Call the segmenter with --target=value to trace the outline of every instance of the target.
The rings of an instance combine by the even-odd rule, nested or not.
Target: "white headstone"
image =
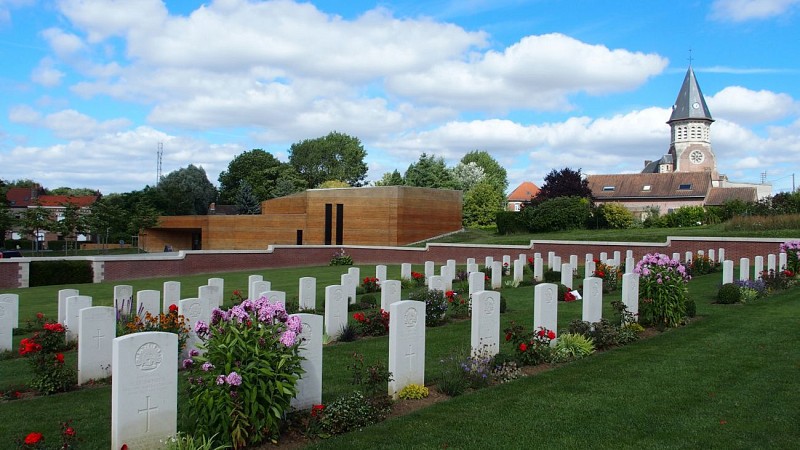
[[[475,273],[473,272],[477,272],[480,270],[478,265],[475,263],[468,263],[467,265],[467,269],[466,269],[468,274]]]
[[[607,252],[600,252],[599,260],[604,263],[606,262],[608,258],[607,256]]]
[[[112,345],[112,380],[111,449],[119,449],[126,443],[129,449],[144,449],[161,448],[165,440],[177,432],[177,398],[178,338],[176,334],[167,332],[142,332],[115,338]]]
[[[132,313],[133,303],[133,287],[130,285],[116,285],[114,288],[114,304],[120,315],[129,315]]]
[[[484,264],[484,268],[489,269],[491,268],[494,261],[493,257],[491,256],[486,256],[485,259]]]
[[[302,310],[316,310],[316,278],[312,277],[302,277],[299,281],[299,308]]]
[[[401,282],[398,280],[387,280],[382,284],[381,291],[381,309],[382,309],[388,312],[391,304],[401,300]]]
[[[734,279],[734,262],[731,260],[726,260],[722,262],[723,268],[723,279],[722,283],[725,284],[733,283]]]
[[[592,253],[587,253],[585,256],[585,262],[595,261]]]
[[[534,279],[537,281],[543,281],[543,259],[540,257],[535,257],[534,260]]]
[[[625,273],[633,273],[634,270],[636,266],[636,263],[633,257],[626,257],[625,268]]]
[[[471,344],[473,354],[481,354],[484,350],[488,352],[488,356],[493,356],[499,352],[500,314],[500,293],[496,291],[479,291],[473,294],[472,301]]]
[[[89,381],[106,378],[111,375],[112,350],[112,343],[116,335],[116,308],[105,306],[97,306],[83,309],[79,311],[78,340],[78,386]]]
[[[718,261],[721,262],[725,260],[725,249],[723,248],[719,248],[718,251],[717,258],[718,256]]]
[[[342,289],[343,294],[346,300],[350,304],[355,304],[356,300],[356,290],[358,281],[351,273],[347,273],[340,276],[340,285]]]
[[[19,328],[19,294],[0,294],[0,309],[2,309],[2,314],[4,314],[11,318],[11,323],[10,321],[11,328]]]
[[[697,253],[701,257],[705,255],[705,252],[702,250],[698,250]]]
[[[501,261],[493,261],[491,268],[491,285],[492,289],[500,289],[502,286],[502,279],[503,267]]]
[[[401,266],[401,279],[411,279],[412,277],[411,272],[412,274],[412,265],[409,263],[402,263]]]
[[[442,277],[438,275],[432,275],[428,281],[428,290],[432,291],[435,290],[445,292],[445,288],[444,281]]]
[[[614,251],[613,254],[614,266],[619,266],[621,261],[621,252],[619,251]]]
[[[573,273],[571,265],[568,263],[562,263],[560,267],[561,274],[561,278],[560,282],[571,290],[573,287]]]
[[[716,263],[716,258],[715,260],[716,253],[714,249],[709,249],[708,252],[708,257],[710,262],[712,263]]]
[[[222,297],[218,294],[219,290],[218,286],[207,285],[203,286],[198,286],[198,298],[208,302],[209,308],[211,311],[215,308],[219,308],[219,298]]]
[[[248,285],[247,298],[251,300],[257,299],[260,292],[257,292],[254,286],[254,283],[263,281],[263,275],[248,275]],[[263,291],[270,290],[269,286],[267,289]]]
[[[767,269],[770,273],[774,273],[776,270],[776,255],[774,254],[768,254],[767,257]]]
[[[249,292],[248,299],[252,300],[256,300],[260,298],[266,292],[271,291],[271,282],[262,280],[254,281],[250,286]]]
[[[549,251],[547,255],[547,268],[549,269],[553,269],[555,265],[555,261],[554,260],[556,256],[555,252],[553,251]]]
[[[591,323],[599,322],[602,317],[602,304],[603,300],[602,279],[595,277],[591,277],[584,279],[583,285],[582,314],[582,320]]]
[[[778,255],[779,265],[778,269],[781,270],[785,270],[787,267],[787,253],[781,251]]]
[[[457,267],[456,260],[454,259],[448,259],[446,262],[446,266],[447,266],[451,281],[455,278],[457,271]]]
[[[633,250],[629,249],[627,250],[626,251],[626,258],[633,258]]]
[[[350,276],[350,285],[348,286],[350,290],[348,294],[351,298],[351,303],[355,303],[357,293],[357,289],[360,284],[362,280],[360,274],[360,269],[356,267],[351,267],[348,269],[348,273]]]
[[[762,255],[758,255],[754,257],[754,272],[753,270],[754,275],[753,279],[756,280],[760,279],[762,277],[764,270],[764,259]]]
[[[513,261],[513,279],[515,283],[523,281],[524,276],[524,272],[525,262],[518,259]]]
[[[66,333],[66,341],[72,341],[77,340],[79,332],[79,313],[81,309],[92,307],[92,296],[85,296],[79,295],[77,296],[68,297],[66,301],[66,314],[64,326],[67,328]]]
[[[539,283],[534,288],[534,312],[533,325],[534,331],[538,331],[540,326],[555,333],[558,331],[557,314],[557,304],[558,290],[556,285],[552,283]]]
[[[572,272],[573,270],[573,275],[577,274],[578,262],[578,256],[576,255],[570,255],[569,262]]]
[[[510,266],[511,262],[511,258],[510,255],[503,255],[502,258],[502,264],[506,266]]]
[[[553,259],[553,263],[551,267],[553,271],[558,272],[562,271],[561,270],[562,260],[560,256],[554,256]]]
[[[208,285],[217,288],[212,290],[214,297],[210,306],[218,308],[222,307],[224,300],[224,286],[225,280],[222,278],[208,278]]]
[[[425,283],[425,285],[429,285],[429,278],[435,275],[435,265],[433,261],[426,261],[424,264],[424,274],[426,278]]]
[[[144,318],[148,312],[153,316],[158,316],[161,311],[161,293],[157,290],[142,290],[136,292],[136,313],[140,318]]]
[[[13,334],[14,324],[18,319],[18,313],[15,313],[15,308],[12,304],[10,297],[5,297],[5,301],[0,301],[0,351],[9,351],[13,349]],[[12,294],[5,294],[10,296]]]
[[[58,322],[63,325],[65,323],[66,311],[66,299],[69,297],[80,295],[78,289],[62,289],[58,291]],[[116,288],[115,293],[116,295]]]
[[[378,281],[379,284],[388,279],[387,276],[387,266],[385,265],[376,265],[375,277]]]
[[[424,385],[425,359],[425,303],[407,300],[393,303],[390,308],[389,345],[389,370],[393,377],[388,386],[388,394],[396,398],[397,393],[409,384]]]
[[[596,267],[596,263],[592,260],[588,260],[590,261],[586,261],[584,269],[584,278],[588,278],[593,277]]]
[[[275,304],[279,303],[284,306],[284,310],[286,305],[286,293],[282,291],[267,291],[262,295],[267,298],[270,303]]]
[[[175,305],[177,307],[180,300],[181,292],[181,283],[177,281],[168,281],[163,283],[163,300],[162,313],[168,313],[171,305]]]
[[[469,274],[468,279],[468,291],[470,296],[479,291],[485,290],[485,281],[486,275],[482,272],[474,272]]]
[[[178,314],[183,315],[185,319],[185,323],[190,330],[182,354],[184,356],[188,355],[193,350],[197,350],[201,340],[194,331],[195,326],[198,321],[202,321],[206,323],[210,323],[211,313],[210,305],[208,298],[190,298],[180,300],[178,306]]]
[[[693,260],[693,253],[690,251],[686,251],[685,254],[683,262],[685,266],[686,265],[690,264]]]
[[[348,322],[347,314],[348,308],[348,304],[344,296],[344,292],[341,285],[333,285],[325,287],[325,304],[324,319],[325,331],[332,339],[336,339],[341,333],[342,329]]]
[[[638,322],[639,302],[639,274],[635,273],[631,273],[629,274],[623,274],[622,281],[622,301],[627,308],[628,312],[632,313]]]
[[[750,265],[749,258],[744,257],[740,259],[739,276],[739,280],[745,281],[749,280]]]
[[[448,266],[444,265],[445,266],[440,266],[440,276],[442,280],[443,286],[445,291],[452,290],[452,282],[453,278],[450,274],[450,270]]]
[[[322,346],[323,328],[323,317],[319,315],[301,313],[293,315],[302,321],[302,329],[299,337],[302,341],[299,348],[299,355],[302,359],[301,366],[304,372],[296,382],[297,394],[291,401],[291,407],[301,410],[309,409],[314,405],[322,403],[322,384],[323,362]]]

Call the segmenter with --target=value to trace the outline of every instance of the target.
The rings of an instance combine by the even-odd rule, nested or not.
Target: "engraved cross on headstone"
[[[409,361],[409,368],[413,370],[414,366],[413,364],[414,360],[415,355],[416,357],[416,352],[414,352],[413,348],[413,344],[409,344],[408,354],[407,352],[405,355]]]
[[[146,396],[146,407],[143,409],[139,409],[138,412],[140,414],[144,413],[147,415],[146,428],[145,432],[149,432],[150,424],[150,412],[153,411],[158,410],[158,406],[151,406],[150,403],[150,396]]]
[[[99,349],[100,349],[100,340],[106,336],[102,334],[100,329],[98,327],[97,332],[97,334],[96,335],[92,337],[96,342],[96,348]]]

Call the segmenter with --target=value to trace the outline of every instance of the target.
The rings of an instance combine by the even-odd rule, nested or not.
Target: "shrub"
[[[787,269],[788,270],[777,271],[773,270],[769,271],[763,271],[760,278],[764,283],[768,292],[771,293],[775,291],[787,289],[790,285],[794,274],[792,271]]]
[[[647,254],[637,264],[635,272],[640,274],[640,297],[639,318],[641,323],[659,326],[670,327],[678,326],[686,315],[685,304],[688,294],[686,285],[691,277],[687,273],[686,269],[679,261],[675,260],[664,254]]]
[[[594,345],[592,339],[578,333],[566,333],[559,336],[554,349],[554,360],[561,362],[569,361],[582,358],[589,355],[594,352]]]
[[[334,253],[329,263],[330,266],[347,265],[353,265],[353,261],[352,257],[347,254],[343,248],[340,248],[340,250]]]
[[[765,282],[759,279],[760,280],[738,280],[734,282],[740,289],[741,297],[740,302],[746,303],[763,297],[767,295],[767,290]]]
[[[544,232],[561,231],[584,228],[587,221],[590,215],[590,209],[589,202],[586,198],[578,197],[557,197],[545,201],[534,207],[530,206],[523,209],[522,213],[529,232]]]
[[[694,254],[691,262],[688,266],[689,274],[692,276],[702,275],[710,273],[714,270],[716,266],[714,262],[708,256],[704,255]]]
[[[30,264],[29,282],[31,287],[39,286],[68,284],[89,283],[93,283],[93,271],[90,261],[32,261]]]
[[[361,392],[356,391],[349,394],[338,398],[326,406],[321,421],[320,419],[322,429],[328,433],[333,434],[339,434],[354,430],[360,429],[366,426],[381,420],[379,413],[375,409],[365,398]]]
[[[379,290],[378,282],[379,280],[375,277],[365,277],[362,281],[362,286],[364,293],[373,293]]]
[[[187,390],[194,432],[208,437],[218,435],[223,442],[232,444],[235,448],[258,443],[264,439],[275,440],[279,437],[281,423],[290,406],[290,401],[297,394],[296,383],[302,371],[298,349],[302,324],[297,316],[289,317],[280,303],[271,303],[265,297],[255,301],[247,300],[227,311],[214,308],[210,325],[200,321],[194,327],[206,352],[189,363]]]
[[[352,315],[357,322],[356,327],[361,335],[366,336],[380,336],[388,334],[389,328],[389,312],[382,309],[379,311],[373,309],[366,312],[358,312]]]
[[[626,207],[618,203],[606,203],[599,206],[595,212],[598,219],[598,225],[603,228],[618,229],[623,229],[632,228],[634,221],[634,216]]]
[[[726,283],[721,286],[717,294],[717,303],[724,304],[732,304],[740,302],[741,298],[741,293],[740,288],[737,284],[733,283]]]
[[[429,397],[429,389],[425,386],[414,384],[410,384],[401,389],[398,394],[398,398],[403,399],[421,399]]]
[[[601,278],[603,281],[603,293],[609,293],[615,291],[619,288],[622,272],[618,267],[612,266],[600,261],[599,259],[594,259],[595,269],[591,276]]]
[[[561,279],[561,273],[557,272],[552,269],[549,269],[543,272],[543,281],[549,283],[559,283]]]
[[[526,225],[524,220],[524,216],[520,212],[510,211],[499,211],[496,215],[495,220],[497,228],[498,234],[503,235],[517,233],[523,233],[527,231]]]
[[[354,326],[348,323],[343,326],[339,335],[337,339],[340,342],[350,342],[354,341],[358,339],[358,329]]]
[[[33,375],[29,386],[43,395],[66,391],[77,383],[77,373],[72,367],[67,366],[62,352],[68,348],[65,341],[66,329],[62,324],[48,321],[44,323],[41,330],[34,333],[31,338],[23,338],[20,342],[19,354],[28,359],[32,367]]]
[[[429,290],[426,288],[421,288],[409,293],[409,299],[424,302],[426,306],[426,326],[438,326],[445,322],[445,314],[448,308],[448,303],[444,292],[439,290]]]
[[[677,227],[689,227],[702,225],[706,217],[705,209],[701,206],[682,206],[665,215],[666,226],[674,228]]]
[[[790,270],[794,274],[800,273],[800,241],[788,241],[781,244],[779,248],[781,252],[785,252],[787,257],[787,261],[786,266],[779,269],[786,269]]]
[[[523,365],[535,365],[551,361],[552,356],[552,349],[549,343],[556,337],[554,331],[541,328],[535,331],[524,331],[524,328],[512,321],[510,327],[504,330],[506,342],[511,342],[514,347],[517,360]]]
[[[445,291],[445,297],[448,303],[448,307],[449,315],[454,318],[464,318],[469,316],[469,310],[470,306],[466,296],[456,291]]]

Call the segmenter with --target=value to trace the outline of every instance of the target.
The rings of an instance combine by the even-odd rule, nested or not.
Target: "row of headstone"
[[[762,277],[763,272],[771,273],[782,270],[786,267],[787,254],[782,252],[777,255],[768,253],[766,261],[766,271],[764,264],[764,257],[759,254],[753,258],[752,280],[757,280]],[[750,259],[746,257],[742,257],[739,261],[739,273],[736,279],[740,281],[746,281],[751,280]],[[725,260],[722,262],[723,268],[722,282],[725,284],[734,282],[734,261],[730,260]]]

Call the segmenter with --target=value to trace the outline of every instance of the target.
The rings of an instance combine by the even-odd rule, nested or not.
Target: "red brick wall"
[[[686,251],[725,249],[725,257],[738,263],[740,257],[750,257],[779,252],[779,244],[788,239],[675,238],[665,244],[654,244],[590,242],[537,241],[530,246],[492,246],[433,244],[425,248],[395,247],[343,247],[353,258],[356,264],[398,264],[402,263],[423,264],[427,259],[442,264],[448,259],[454,259],[460,264],[464,264],[467,258],[475,258],[480,265],[487,255],[499,259],[506,254],[515,259],[520,252],[530,256],[539,251],[544,257],[551,250],[564,259],[575,253],[582,264],[585,253],[591,253],[597,258],[601,252],[607,252],[610,258],[616,249],[621,252],[624,259],[626,249],[632,249],[637,260],[647,253],[658,252],[670,255],[676,252],[683,256]],[[272,252],[245,251],[235,252],[216,251],[198,252],[182,252],[159,256],[131,255],[131,259],[114,259],[92,258],[104,262],[104,281],[117,281],[131,279],[252,270],[270,268],[327,265],[338,246],[286,246],[273,248]],[[10,261],[0,262],[0,288],[18,288],[18,264]]]

